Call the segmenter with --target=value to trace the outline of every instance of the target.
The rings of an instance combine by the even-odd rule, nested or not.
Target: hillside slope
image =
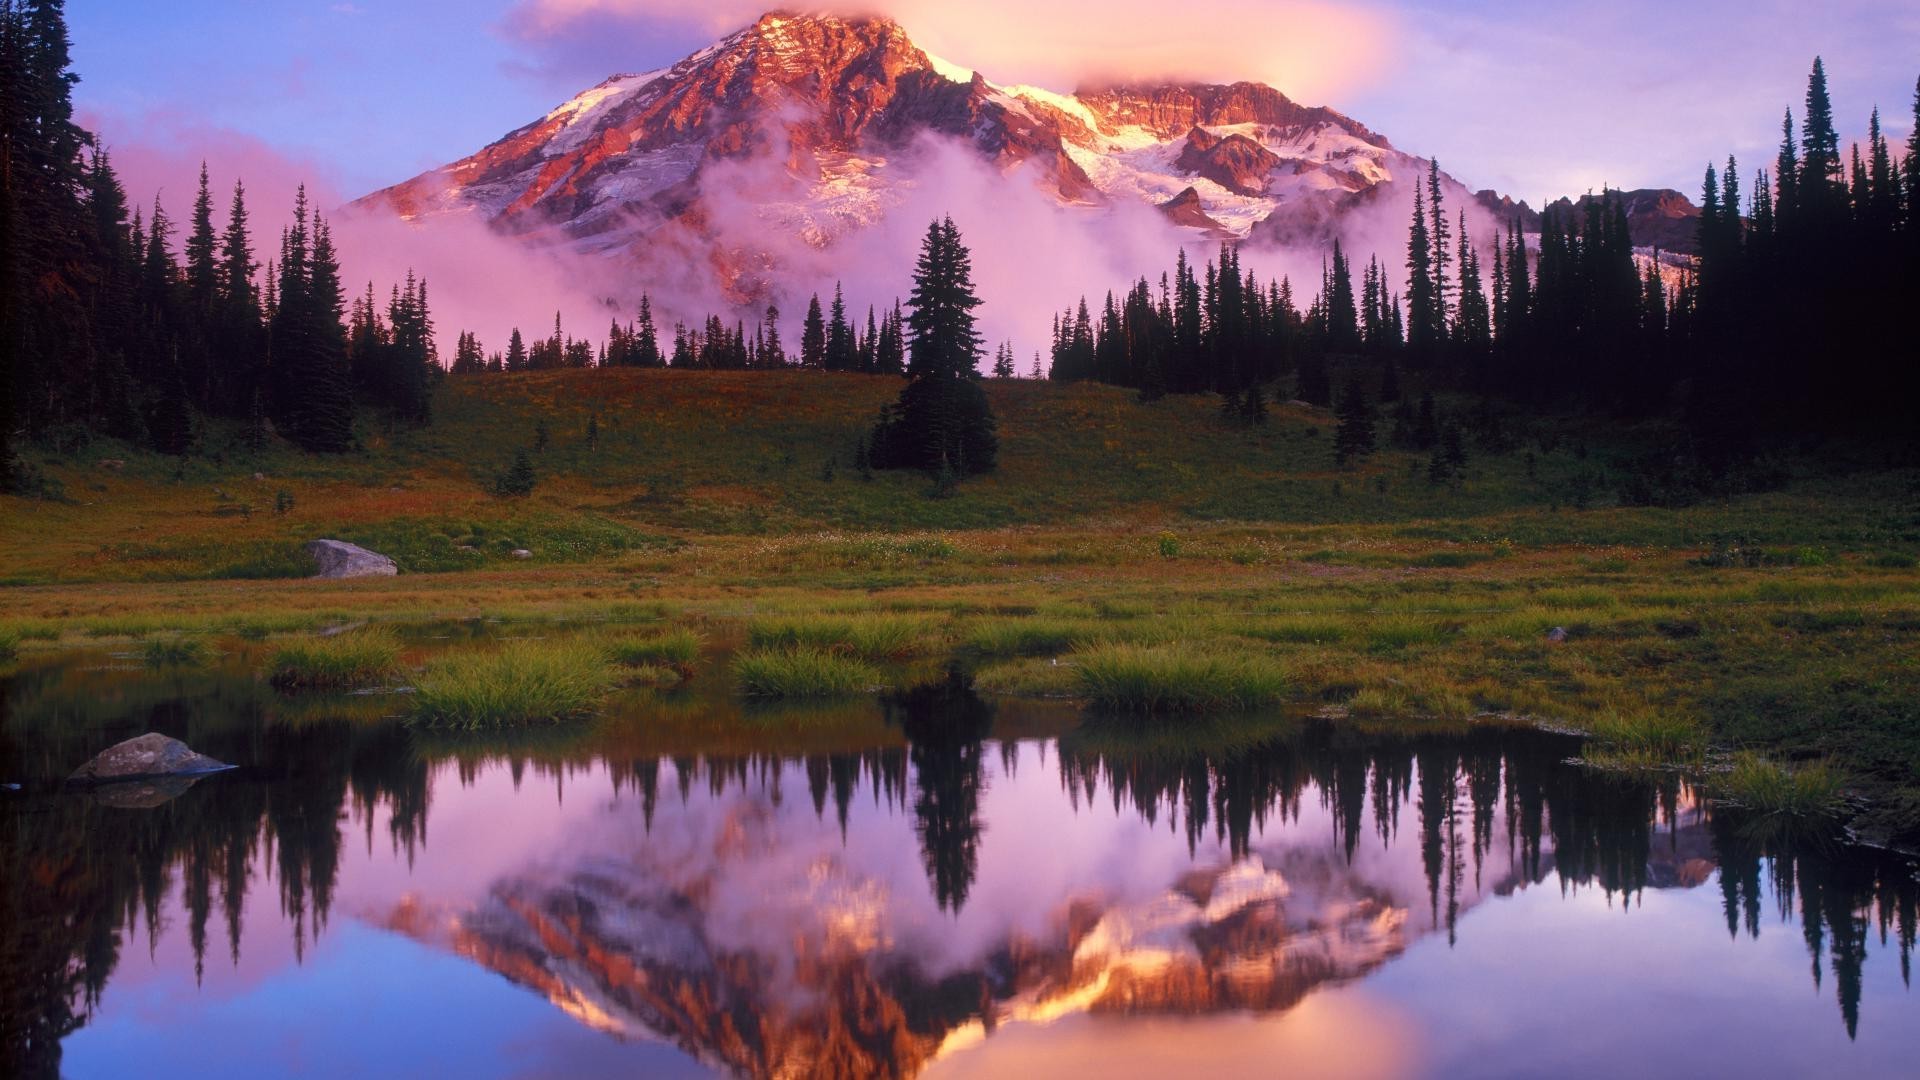
[[[925,476],[907,473],[858,474],[858,441],[901,385],[894,377],[851,374],[604,369],[448,379],[436,396],[434,425],[421,428],[362,417],[363,452],[335,457],[302,455],[280,445],[253,454],[231,432],[207,431],[199,456],[181,460],[135,452],[106,441],[32,461],[65,489],[66,502],[6,499],[0,539],[10,582],[298,575],[297,541],[330,534],[388,546],[408,571],[508,566],[513,548],[530,548],[540,562],[565,562],[666,538],[775,535],[826,530],[910,531],[1052,526],[1160,529],[1209,522],[1288,524],[1479,522],[1421,527],[1425,534],[1654,543],[1745,528],[1726,513],[1762,515],[1791,492],[1686,512],[1572,512],[1610,502],[1608,461],[1636,452],[1633,434],[1554,427],[1535,440],[1516,426],[1499,454],[1470,443],[1464,480],[1448,486],[1428,482],[1426,454],[1385,450],[1363,465],[1340,469],[1333,464],[1333,418],[1327,410],[1276,404],[1266,424],[1252,429],[1222,420],[1214,396],[1170,398],[1147,406],[1115,387],[1020,380],[984,383],[1001,426],[1001,468],[936,499]],[[1841,488],[1825,480],[1822,507],[1785,516],[1792,534],[1814,543],[1834,529],[1866,527]],[[517,450],[526,448],[540,481],[530,497],[502,499],[490,490]],[[1391,421],[1382,415],[1378,430],[1384,447]]]

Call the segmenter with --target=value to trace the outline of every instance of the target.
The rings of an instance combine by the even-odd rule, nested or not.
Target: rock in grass
[[[198,753],[180,741],[157,733],[149,733],[117,744],[103,751],[73,773],[67,783],[88,786],[154,778],[195,776],[226,770],[232,766]]]
[[[1565,643],[1568,639],[1568,632],[1564,627],[1556,626],[1547,631],[1545,636],[1547,641],[1555,643]]]
[[[305,544],[305,552],[314,559],[318,570],[316,578],[343,579],[376,576],[392,576],[398,574],[397,566],[391,558],[346,542],[329,539],[318,539]]]

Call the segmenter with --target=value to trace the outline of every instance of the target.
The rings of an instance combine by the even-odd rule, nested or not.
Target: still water
[[[1628,782],[1567,764],[1577,741],[1527,730],[1410,737],[1287,717],[1232,723],[1197,745],[1046,705],[983,702],[953,685],[832,709],[740,710],[716,673],[691,695],[636,696],[590,726],[503,739],[418,738],[391,719],[394,697],[282,698],[234,658],[203,671],[153,672],[103,652],[31,660],[5,680],[0,771],[25,789],[0,798],[5,1075],[124,1076],[1058,1075],[1579,1076],[1912,1076],[1920,1039],[1920,995],[1910,986],[1920,886],[1907,860],[1715,816],[1680,782]],[[179,791],[118,800],[59,791],[57,781],[101,747],[153,729],[242,767]]]

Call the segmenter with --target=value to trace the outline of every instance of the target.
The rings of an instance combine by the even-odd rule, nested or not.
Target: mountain
[[[784,252],[794,239],[818,250],[877,222],[911,193],[941,140],[959,144],[1008,182],[1030,184],[1059,205],[1094,210],[1132,203],[1158,207],[1176,224],[1211,238],[1322,245],[1371,207],[1387,208],[1398,179],[1424,179],[1428,164],[1336,110],[1299,105],[1274,88],[1256,83],[1096,86],[1065,95],[1030,86],[1003,86],[924,51],[887,18],[773,14],[662,71],[614,76],[469,157],[363,198],[357,208],[392,210],[408,220],[475,214],[496,229],[542,243],[664,266],[706,267],[731,299],[745,301],[777,288]],[[1470,192],[1447,178],[1454,207],[1479,206]]]
[[[1627,215],[1629,231],[1636,246],[1682,255],[1697,255],[1700,210],[1686,195],[1671,189],[1638,189],[1630,191],[1616,192]],[[1577,200],[1562,198],[1549,206],[1555,210],[1584,209],[1596,196],[1584,195]]]

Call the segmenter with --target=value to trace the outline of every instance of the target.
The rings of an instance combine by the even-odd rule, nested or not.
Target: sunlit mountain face
[[[452,1051],[479,1076],[643,1069],[665,1075],[989,1075],[1100,1061],[1116,1075],[1146,1074],[1181,1061],[1242,1072],[1278,1051],[1352,1075],[1456,1074],[1484,1055],[1553,1068],[1634,1030],[1716,1051],[1731,1068],[1768,1067],[1846,1048],[1870,1075],[1903,1052],[1919,886],[1903,859],[1750,830],[1697,804],[1684,786],[1601,777],[1567,762],[1573,739],[1501,729],[1398,738],[1283,717],[1228,725],[1207,751],[1043,706],[991,706],[951,687],[838,709],[745,714],[724,695],[638,704],[584,731],[495,742],[421,741],[386,718],[380,698],[295,707],[236,671],[161,677],[52,666],[20,673],[8,684],[7,754],[30,734],[57,759],[79,754],[133,714],[244,767],[139,810],[39,787],[6,803],[8,1073],[102,1075],[173,1055],[216,1070],[245,1061],[332,1075],[402,1073]],[[1569,1014],[1550,1040],[1511,1025],[1546,993]],[[756,749],[712,740],[752,723]]]
[[[808,272],[813,250],[837,245],[909,206],[933,199],[959,214],[972,204],[1040,203],[1072,210],[1079,225],[1164,246],[1184,240],[1239,238],[1258,244],[1320,246],[1335,236],[1372,230],[1390,205],[1396,233],[1413,183],[1425,181],[1428,164],[1338,111],[1298,103],[1259,83],[1159,83],[1086,87],[1072,94],[990,82],[978,72],[927,53],[890,19],[773,14],[664,70],[613,76],[473,155],[363,199],[358,206],[419,222],[476,218],[542,246],[613,257],[604,273],[634,275],[670,292],[678,265],[689,289],[709,273],[723,295],[740,301],[779,295]],[[1448,177],[1449,194],[1486,222],[1534,212],[1488,193],[1482,201]]]

